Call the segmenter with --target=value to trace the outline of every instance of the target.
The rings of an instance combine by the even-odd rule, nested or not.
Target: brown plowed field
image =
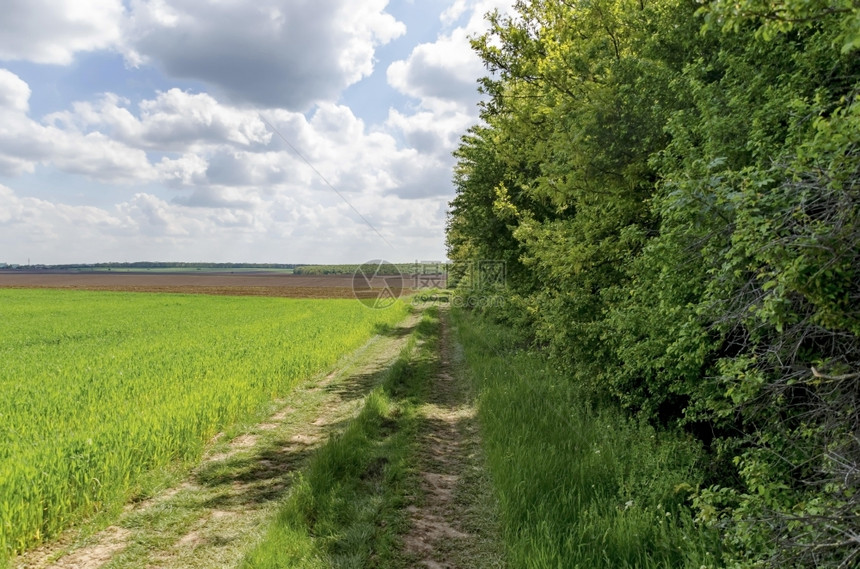
[[[316,276],[294,275],[209,273],[204,274],[184,273],[154,274],[128,273],[90,273],[51,271],[0,271],[0,288],[53,288],[107,291],[154,292],[197,294],[287,297],[298,298],[355,298],[352,287],[352,275],[330,275]],[[385,286],[381,280],[371,285],[381,288]],[[403,284],[407,284],[408,277],[403,279]]]

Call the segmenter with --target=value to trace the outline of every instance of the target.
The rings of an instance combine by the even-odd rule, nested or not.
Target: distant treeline
[[[72,270],[135,269],[172,269],[177,268],[202,269],[294,269],[302,265],[275,263],[218,263],[196,262],[142,262],[111,262],[87,264],[65,264],[47,265],[43,264],[33,265],[9,265],[8,268],[33,269]]]
[[[296,266],[294,270],[294,274],[299,275],[320,275],[343,274],[354,274],[360,267],[364,267],[364,271],[370,271],[380,275],[413,274],[417,273],[422,274],[438,273],[447,271],[447,265],[444,263],[396,263],[398,264],[385,263],[378,267],[371,263],[367,263],[363,265],[352,264],[334,265],[310,265]]]

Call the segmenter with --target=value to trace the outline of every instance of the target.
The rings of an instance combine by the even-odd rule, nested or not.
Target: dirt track
[[[104,566],[115,568],[184,569],[193,568],[222,569],[235,567],[271,521],[299,470],[328,438],[341,430],[361,408],[366,394],[383,380],[387,369],[402,350],[421,315],[413,314],[404,321],[393,335],[378,336],[342,360],[330,374],[309,379],[277,407],[277,412],[261,423],[248,426],[229,442],[221,434],[215,438],[207,453],[185,480],[142,501],[129,503],[114,524],[99,532],[88,534],[87,527],[70,529],[58,538],[14,559],[11,566],[17,569],[98,569]]]
[[[202,274],[188,273],[153,274],[139,273],[89,273],[36,271],[32,272],[10,271],[0,271],[0,288],[54,288],[107,291],[155,292],[198,294],[289,297],[298,298],[354,298],[352,275],[331,275],[317,276],[295,275],[209,273]],[[373,282],[373,286],[384,287],[384,283]]]
[[[496,499],[484,466],[475,398],[465,377],[465,363],[450,329],[451,324],[446,310],[442,313],[438,354],[437,371],[428,383],[428,396],[420,410],[423,421],[419,434],[415,467],[419,478],[422,497],[408,507],[411,529],[404,537],[404,550],[412,562],[411,566],[429,569],[496,569],[505,567]]]

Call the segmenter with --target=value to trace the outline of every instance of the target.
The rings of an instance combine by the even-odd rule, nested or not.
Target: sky
[[[39,264],[152,261],[356,263],[379,258],[395,261],[443,260],[446,211],[454,194],[452,153],[465,131],[479,120],[477,80],[487,72],[469,46],[469,38],[486,30],[485,14],[494,9],[509,10],[509,0],[4,0],[0,29],[0,263]]]

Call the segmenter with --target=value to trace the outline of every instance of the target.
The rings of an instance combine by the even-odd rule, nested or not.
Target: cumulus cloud
[[[37,165],[93,180],[93,191],[110,192],[118,184],[132,186],[121,195],[137,194],[110,207],[75,206],[18,196],[10,188],[0,186],[0,243],[14,243],[42,262],[67,262],[70,253],[57,254],[57,243],[68,244],[75,261],[122,260],[143,258],[228,260],[341,261],[378,257],[409,259],[432,257],[444,239],[445,199],[451,192],[451,154],[460,136],[476,119],[475,80],[484,70],[466,45],[490,2],[458,0],[440,17],[445,28],[436,42],[417,46],[408,58],[387,68],[390,85],[418,101],[410,110],[391,110],[384,126],[369,126],[350,108],[335,102],[344,88],[373,72],[375,48],[403,34],[403,26],[385,11],[386,0],[265,0],[251,5],[229,1],[203,5],[193,0],[130,0],[121,42],[109,34],[88,44],[61,41],[67,50],[55,62],[69,62],[76,52],[107,47],[122,51],[130,64],[156,66],[169,76],[195,79],[214,87],[213,94],[170,89],[133,101],[118,93],[101,93],[70,104],[64,111],[31,117],[30,85],[12,72],[0,69],[0,173],[12,176],[34,171]],[[294,146],[351,202],[348,206],[289,146]],[[391,251],[353,210],[355,206],[397,249]],[[287,145],[274,134],[267,121],[288,139]],[[27,57],[37,61],[35,45]]]
[[[451,164],[449,160],[440,160],[431,156],[419,154],[415,152],[411,159],[399,160],[391,165],[391,172],[397,182],[386,191],[386,195],[391,195],[406,199],[417,199],[444,196],[451,194]]]
[[[120,39],[124,9],[121,0],[5,0],[0,19],[0,60],[26,60],[38,63],[69,64],[76,53],[103,49],[117,45]]]
[[[448,154],[456,147],[460,136],[477,120],[472,112],[456,109],[443,113],[435,113],[428,111],[418,111],[408,115],[400,112],[395,109],[391,109],[387,123],[389,127],[396,129],[401,132],[407,144],[419,152],[440,156]]]
[[[462,15],[466,13],[468,8],[467,0],[455,0],[449,7],[444,10],[440,16],[440,19],[444,25],[448,26],[460,19]]]
[[[223,143],[243,146],[264,145],[270,140],[271,135],[256,111],[240,109],[219,103],[216,99],[206,93],[192,94],[175,88],[157,94],[155,98],[141,101],[135,109],[130,108],[130,101],[111,93],[105,94],[96,102],[75,102],[71,110],[54,113],[46,117],[46,121],[52,124],[82,131],[96,129],[125,144],[139,148],[167,151],[182,151],[196,144],[210,144]]]
[[[345,204],[311,199],[300,191],[290,194],[282,193],[247,208],[209,207],[201,204],[193,208],[143,191],[112,207],[75,206],[17,195],[11,187],[0,186],[0,243],[15,244],[0,251],[0,262],[23,263],[29,258],[34,263],[90,262],[116,260],[152,259],[155,250],[160,260],[192,260],[264,262],[344,262],[381,257],[407,259],[417,256],[425,258],[438,248],[444,218],[436,203],[418,200],[401,204],[390,198],[371,211],[369,217],[393,245],[393,249],[381,241]],[[373,202],[360,197],[356,202],[357,207],[369,209]]]
[[[469,2],[465,0],[457,0],[439,16],[444,25],[451,25],[468,13],[468,18],[465,23],[439,35],[436,41],[416,46],[406,60],[395,61],[386,69],[389,84],[402,93],[418,99],[424,108],[447,110],[453,104],[461,107],[473,107],[478,100],[477,81],[485,72],[481,59],[471,50],[469,39],[486,31],[485,14],[497,9],[503,12],[510,11],[512,2],[508,0],[480,0]]]
[[[153,63],[170,76],[204,81],[237,102],[307,111],[316,101],[335,100],[343,89],[372,73],[375,48],[405,33],[405,26],[384,11],[388,0],[263,0],[249,4],[237,2],[204,3],[193,0],[133,0],[127,27],[126,59],[132,64]]]
[[[0,173],[14,175],[34,171],[37,163],[50,163],[65,171],[107,181],[135,180],[139,181],[153,179],[153,173],[144,151],[130,147],[99,132],[81,133],[35,122],[28,115],[30,89],[26,82],[7,70],[0,70]]]
[[[190,186],[196,184],[205,179],[205,173],[209,166],[208,161],[204,157],[194,153],[188,152],[174,158],[164,157],[155,165],[159,179],[169,187],[177,187]]]
[[[210,157],[224,155],[230,147],[263,148],[271,141],[271,134],[256,112],[222,105],[208,94],[192,94],[172,89],[132,108],[126,99],[107,93],[96,102],[73,102],[70,110],[49,114],[40,123],[27,115],[29,87],[17,76],[5,70],[0,71],[0,172],[11,175],[32,172],[37,164],[46,164],[67,172],[106,182],[138,184],[159,181],[175,187],[206,183]]]
[[[49,163],[66,172],[85,176],[89,178],[109,182],[141,183],[154,179],[154,172],[144,151],[132,148],[113,140],[101,133],[95,132],[81,136],[76,133],[71,133],[48,127],[41,127],[40,140],[44,145],[45,154],[40,161]]]
[[[479,58],[469,50],[467,32],[466,28],[458,28],[449,35],[439,38],[435,43],[427,43],[416,46],[407,59],[392,63],[387,70],[388,83],[399,91],[422,101],[429,106],[444,101],[472,104],[477,101],[477,80],[483,73],[483,67]]]
[[[5,110],[22,113],[26,113],[29,108],[29,99],[31,92],[29,85],[13,73],[5,69],[0,69],[0,110]]]
[[[109,49],[123,53],[129,66],[152,64],[171,77],[202,81],[237,103],[306,111],[319,101],[333,101],[349,86],[373,73],[375,49],[406,33],[404,24],[385,11],[389,0],[263,0],[256,2],[202,2],[198,0],[130,0],[125,7],[123,0],[6,0],[0,20],[0,60],[21,60],[53,64],[70,64],[77,53]]]
[[[26,114],[29,87],[15,75],[5,71],[0,77],[0,171],[10,175],[33,171],[38,163],[103,182],[135,184],[159,182],[173,188],[193,190],[191,197],[180,197],[187,206],[244,208],[248,200],[234,195],[226,198],[211,188],[246,188],[256,191],[275,191],[289,187],[302,187],[324,195],[332,193],[326,181],[345,194],[397,195],[411,199],[448,193],[450,160],[438,154],[454,142],[450,133],[467,123],[468,117],[452,115],[439,121],[425,112],[412,121],[395,113],[392,122],[404,132],[409,146],[403,148],[391,133],[371,130],[347,106],[323,103],[309,115],[280,109],[266,111],[267,119],[289,143],[279,140],[257,112],[222,104],[208,94],[191,94],[174,89],[134,105],[122,98],[108,93],[95,102],[76,102],[68,110],[48,115],[39,123]],[[313,169],[293,152],[298,148]]]
[[[0,185],[0,202],[3,206],[0,210],[0,242],[13,243],[18,247],[45,252],[50,247],[57,248],[57,242],[63,243],[63,248],[72,248],[78,239],[85,241],[102,239],[112,234],[120,234],[127,221],[100,208],[88,206],[70,206],[30,197],[24,198],[17,196],[11,188]],[[4,250],[6,258],[14,257],[19,251]]]
[[[105,94],[92,101],[74,102],[67,110],[36,120],[28,115],[29,86],[10,71],[0,73],[0,171],[9,175],[33,170],[37,164],[94,180],[94,189],[109,191],[119,183],[142,186],[160,183],[167,195],[143,191],[111,208],[80,207],[16,196],[6,187],[0,195],[4,216],[0,221],[0,242],[14,242],[43,262],[60,262],[71,253],[75,260],[95,260],[135,258],[135,251],[168,250],[178,259],[230,260],[229,251],[246,252],[231,259],[250,260],[247,248],[252,248],[257,260],[334,261],[378,257],[425,257],[441,243],[444,215],[438,212],[438,196],[449,193],[450,166],[432,154],[401,145],[392,133],[371,129],[346,106],[324,103],[307,115],[282,109],[264,110],[266,117],[314,166],[316,173],[278,138],[255,111],[224,104],[209,95],[171,90],[135,104],[116,95]],[[399,252],[378,249],[385,244],[354,210],[354,206],[391,242],[415,248]],[[61,258],[51,257],[58,241],[68,245]],[[433,132],[432,117],[424,117],[423,128]],[[338,188],[340,195],[332,191],[316,172]],[[422,135],[416,131],[409,136],[417,143]]]
[[[477,81],[485,72],[481,59],[470,49],[469,38],[484,32],[487,26],[484,15],[495,9],[509,11],[512,3],[508,0],[455,0],[440,16],[443,26],[449,27],[433,42],[417,45],[406,59],[393,62],[387,69],[387,82],[400,92],[417,100],[417,107],[408,113],[391,108],[385,127],[402,137],[410,147],[419,152],[422,159],[412,171],[396,170],[406,181],[390,191],[398,196],[410,198],[449,194],[451,190],[450,179],[454,161],[451,154],[467,129],[479,119],[477,106],[480,96],[477,90]],[[466,20],[461,26],[454,24]]]

